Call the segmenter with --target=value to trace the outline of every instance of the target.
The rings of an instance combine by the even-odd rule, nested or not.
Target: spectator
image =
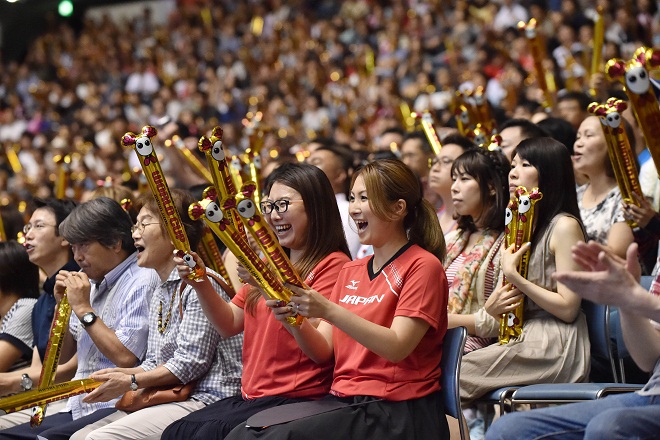
[[[608,248],[593,242],[578,245],[573,252],[573,258],[588,271],[559,271],[553,276],[586,299],[619,308],[624,339],[631,356],[643,370],[653,372],[652,376],[641,391],[614,395],[602,399],[529,411],[511,413],[495,422],[487,434],[486,440],[525,440],[556,437],[593,439],[604,438],[619,440],[634,438],[654,438],[660,430],[660,406],[657,401],[659,393],[660,358],[659,331],[657,323],[660,319],[660,298],[650,294],[638,284],[640,270],[636,256],[636,244],[631,244],[626,253],[626,260],[616,256]]]
[[[575,172],[585,175],[589,182],[577,188],[578,203],[580,208],[580,215],[584,223],[588,238],[610,247],[616,255],[625,256],[626,249],[633,240],[633,234],[631,228],[625,222],[622,209],[622,196],[616,181],[613,170],[607,150],[607,146],[601,124],[597,116],[590,116],[583,121],[579,129],[574,147],[573,164]]]
[[[332,362],[317,363],[300,351],[294,338],[271,314],[260,288],[249,285],[240,290],[229,305],[219,300],[209,284],[192,284],[199,293],[202,306],[218,331],[225,336],[245,332],[245,342],[243,346],[244,372],[242,379],[242,395],[223,399],[170,425],[161,437],[165,440],[185,438],[193,440],[222,439],[234,428],[262,409],[299,401],[319,398],[328,393],[331,381]],[[279,235],[283,248],[289,251],[292,263],[309,286],[329,297],[341,268],[349,259],[337,209],[332,203],[332,192],[330,184],[319,169],[308,164],[285,165],[274,172],[266,188],[261,210],[271,227],[292,225],[288,232]],[[186,274],[191,269],[180,263],[181,275]],[[252,279],[243,268],[240,275],[247,280]]]
[[[504,153],[510,161],[514,158],[512,155],[514,150],[521,141],[529,138],[549,136],[543,129],[542,129],[532,122],[524,119],[511,119],[504,122],[500,129],[500,134],[502,140],[500,145]]]
[[[36,207],[24,229],[25,246],[30,262],[40,267],[47,277],[32,312],[31,327],[33,338],[31,364],[26,368],[6,373],[0,373],[0,394],[4,395],[29,390],[39,385],[40,376],[50,336],[50,331],[56,306],[56,300],[54,296],[54,288],[57,274],[60,270],[75,271],[81,270],[73,258],[69,243],[59,233],[59,225],[76,206],[74,201],[49,198],[35,200]],[[25,410],[0,417],[0,430],[29,422],[31,410]],[[62,381],[71,378],[75,372],[75,361],[71,364],[65,356],[58,368],[56,380]],[[49,410],[54,413],[66,408],[66,401],[59,401],[49,404]]]
[[[31,263],[24,247],[12,240],[0,243],[0,372],[12,371],[29,365],[32,355],[33,335],[31,325],[31,318],[34,305],[38,296],[38,288],[39,278],[38,267]]]
[[[449,287],[448,316],[448,328],[463,326],[467,328],[469,335],[463,352],[467,353],[494,343],[494,338],[482,338],[475,336],[475,314],[483,308],[490,295],[497,286],[500,269],[499,259],[504,238],[504,223],[501,217],[509,201],[508,173],[510,168],[508,161],[500,151],[490,151],[479,148],[465,152],[457,158],[452,166],[452,199],[458,219],[458,229],[447,236],[447,256],[444,262]]]
[[[154,271],[137,267],[135,247],[130,236],[131,220],[118,203],[108,198],[102,197],[85,203],[75,208],[60,225],[60,234],[70,244],[76,261],[84,271],[80,272],[61,271],[57,274],[55,290],[58,296],[66,290],[72,313],[63,347],[77,347],[77,369],[74,378],[86,378],[99,369],[120,366],[126,368],[136,366],[145,354],[147,342],[149,293],[157,286],[157,276]],[[90,404],[83,401],[84,396],[69,397],[66,411],[47,415],[38,427],[33,428],[28,424],[19,425],[2,431],[2,436],[7,439],[34,438],[37,434],[49,438],[66,438],[88,423],[91,416],[100,419],[113,412],[115,400],[102,404],[96,403]],[[62,359],[69,359],[72,355],[63,351]]]
[[[347,147],[330,143],[325,143],[310,153],[307,162],[321,169],[329,179],[336,197],[337,203],[342,221],[343,228],[352,258],[354,260],[360,247],[360,243],[356,227],[349,214],[349,205],[347,197],[348,187],[353,169],[353,156],[351,151]]]
[[[476,148],[473,142],[466,137],[458,134],[451,134],[442,139],[443,146],[438,155],[432,160],[432,164],[429,176],[429,186],[441,199],[443,203],[441,207],[437,212],[441,228],[445,236],[457,228],[457,220],[451,194],[452,179],[451,170],[454,160],[467,151]]]
[[[158,437],[169,424],[209,404],[238,393],[242,367],[241,358],[242,334],[222,339],[204,315],[195,290],[180,278],[173,257],[174,247],[162,221],[157,202],[152,194],[146,194],[136,203],[139,208],[137,223],[131,229],[138,253],[137,262],[139,267],[155,271],[160,279],[159,285],[150,292],[144,292],[145,298],[150,298],[149,335],[145,361],[139,366],[103,369],[92,374],[91,378],[105,383],[82,399],[87,404],[110,401],[130,390],[196,382],[190,397],[186,401],[164,403],[132,412],[114,411],[101,419],[93,415],[76,420],[80,429],[70,437],[76,439],[106,439],[110,436],[130,440]],[[203,232],[202,220],[193,221],[182,215],[195,200],[190,193],[182,190],[172,190],[172,201],[182,220],[183,226],[192,249],[196,249]],[[215,294],[225,301],[230,299],[215,279],[211,284]]]
[[[466,407],[487,392],[506,386],[556,382],[581,382],[588,378],[590,359],[588,335],[585,317],[580,310],[580,298],[567,287],[554,281],[550,276],[557,270],[576,270],[580,267],[569,257],[572,246],[585,240],[580,219],[575,192],[565,189],[574,187],[571,161],[565,146],[550,138],[540,137],[523,140],[515,150],[509,177],[509,187],[512,192],[518,185],[530,189],[537,186],[544,196],[536,206],[536,219],[530,243],[525,244],[515,253],[513,244],[503,252],[501,258],[501,270],[507,284],[493,292],[482,309],[475,314],[475,334],[482,337],[493,337],[499,335],[501,315],[510,313],[522,303],[524,308],[521,334],[504,344],[494,344],[464,355],[461,367],[460,390],[462,404]],[[517,267],[523,253],[530,251],[527,277],[523,278]],[[538,355],[539,347],[543,347],[543,356]]]

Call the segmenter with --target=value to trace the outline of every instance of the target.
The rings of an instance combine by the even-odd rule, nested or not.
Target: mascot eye
[[[250,218],[254,216],[256,212],[256,208],[254,204],[251,200],[243,200],[237,204],[237,209],[240,215],[245,218]]]
[[[253,163],[256,169],[261,169],[262,165],[261,161],[261,157],[257,156],[253,158]]]
[[[524,213],[528,212],[531,207],[531,202],[529,196],[524,196],[520,198],[519,203],[519,213]]]
[[[222,141],[216,141],[213,146],[211,151],[211,155],[214,159],[218,161],[222,161],[225,160],[225,155],[224,150],[222,146]]]
[[[513,213],[510,208],[507,207],[505,213],[505,225],[507,225],[511,223],[513,219]]]
[[[141,137],[136,140],[136,150],[140,155],[145,156],[150,156],[153,152],[153,145],[148,137]]]
[[[205,212],[206,218],[215,223],[220,222],[223,218],[223,214],[218,205],[214,202],[208,204],[205,210]]]

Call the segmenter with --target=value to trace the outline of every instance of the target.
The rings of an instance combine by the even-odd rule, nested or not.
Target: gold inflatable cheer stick
[[[626,62],[618,59],[610,59],[607,63],[605,68],[607,76],[611,79],[618,80],[624,84],[626,93],[630,100],[630,104],[644,136],[647,145],[657,169],[660,170],[660,110],[655,92],[650,82],[649,71],[660,67],[660,53],[642,46],[636,50],[632,59]]]
[[[531,239],[533,229],[536,203],[542,198],[542,194],[537,188],[533,188],[530,192],[523,186],[519,186],[515,192],[517,211],[516,219],[506,217],[505,222],[510,221],[514,221],[518,224],[515,227],[515,242],[514,251],[518,251],[523,244],[529,242]],[[522,333],[523,319],[524,299],[515,310],[502,316],[500,324],[501,330],[499,340],[500,344],[508,343],[511,338],[519,337]],[[530,255],[529,248],[523,255],[518,266],[518,271],[522,277],[527,279]],[[511,212],[507,209],[507,215]]]
[[[0,415],[7,414],[38,406],[43,408],[50,403],[77,395],[90,392],[99,387],[103,382],[95,381],[91,379],[79,379],[50,386],[34,390],[27,391],[0,399]]]
[[[144,173],[158,206],[161,218],[171,240],[177,250],[179,255],[192,269],[189,278],[200,282],[204,274],[204,270],[194,264],[194,260],[190,254],[191,248],[183,224],[174,204],[169,188],[154,149],[152,138],[156,136],[157,130],[151,126],[144,126],[141,134],[127,133],[122,137],[121,143],[124,148],[131,147],[135,149]]]

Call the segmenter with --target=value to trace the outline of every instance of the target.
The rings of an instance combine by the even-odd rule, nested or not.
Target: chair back
[[[591,353],[592,359],[596,356],[608,361],[611,368],[615,383],[618,377],[617,370],[615,365],[610,328],[610,313],[609,306],[595,303],[587,300],[582,300],[582,309],[585,314],[587,323],[591,347]]]
[[[441,368],[441,374],[440,381],[442,398],[446,415],[453,417],[458,419],[461,432],[461,438],[465,438],[464,428],[462,421],[462,411],[460,401],[459,377],[462,357],[465,344],[467,337],[467,331],[465,327],[455,327],[457,328],[448,329],[444,337],[442,355],[440,366]]]
[[[640,285],[646,289],[648,291],[650,291],[650,289],[655,278],[655,276],[649,275],[644,275],[646,276],[641,276],[640,281]]]

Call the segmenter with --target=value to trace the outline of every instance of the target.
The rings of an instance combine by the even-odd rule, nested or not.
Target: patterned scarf
[[[486,231],[478,232],[481,236],[467,255],[464,263],[458,270],[449,287],[449,292],[448,313],[457,314],[462,314],[464,310],[469,310],[472,302],[474,293],[479,289],[485,288],[476,286],[479,270],[496,240],[500,234],[497,231],[487,230]],[[455,240],[447,245],[447,253],[444,266],[446,268],[463,252],[471,234],[461,230],[456,235]]]

